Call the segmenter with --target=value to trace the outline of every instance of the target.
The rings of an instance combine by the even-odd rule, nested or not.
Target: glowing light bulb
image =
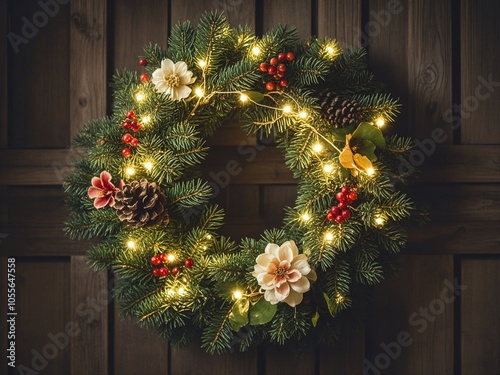
[[[335,49],[331,46],[327,46],[326,51],[328,54],[333,55],[335,51]]]
[[[149,162],[145,162],[144,165],[145,169],[148,171],[150,171],[152,169],[153,165],[152,163],[148,161]]]
[[[329,173],[331,173],[333,170],[333,166],[330,164],[325,164],[323,167],[324,172]]]
[[[333,234],[331,232],[327,232],[325,235],[325,240],[329,242],[333,240],[334,238]]]
[[[285,105],[283,108],[283,110],[285,113],[289,113],[293,110],[292,109],[289,105]]]
[[[169,289],[167,293],[170,297],[171,296],[175,295],[175,291],[173,289]]]
[[[135,98],[137,102],[143,102],[145,100],[145,96],[143,92],[138,92],[137,94],[136,92]]]
[[[212,239],[212,236],[209,234],[207,234],[206,237],[208,239]]]
[[[204,91],[199,87],[195,89],[195,93],[199,98],[200,96],[200,98],[204,96]]]
[[[182,296],[182,295],[186,294],[186,292],[184,288],[183,287],[179,287],[177,293]]]
[[[206,67],[207,63],[207,62],[203,60],[199,60],[198,63],[198,65],[202,68]]]
[[[247,102],[249,98],[248,97],[247,95],[243,94],[241,94],[240,97],[240,101],[244,103],[245,102]]]
[[[141,122],[143,124],[147,124],[151,121],[151,117],[149,115],[145,115],[147,116],[142,117]]]
[[[304,221],[309,221],[311,218],[309,214],[307,213],[305,213],[301,215],[301,219]]]
[[[299,117],[303,119],[306,119],[307,117],[307,113],[305,111],[301,111],[300,113],[299,111]]]
[[[237,290],[233,292],[233,297],[236,299],[241,299],[243,297],[243,293],[241,291]]]
[[[175,260],[175,256],[172,254],[168,254],[167,259],[169,262],[173,262]]]
[[[336,297],[336,301],[338,305],[339,304],[343,302],[344,302],[345,298],[346,297],[342,296],[339,292]]]
[[[203,250],[207,250],[207,246],[203,246],[202,248]]]
[[[383,226],[385,223],[385,219],[381,216],[376,216],[374,220],[375,224],[379,226]]]
[[[374,175],[375,171],[374,168],[371,167],[367,169],[366,172],[368,176],[370,176]]]
[[[131,249],[134,249],[136,245],[134,241],[133,240],[129,240],[127,243],[127,247]]]
[[[323,146],[319,143],[316,143],[313,147],[313,151],[317,153],[319,153],[323,150]]]
[[[259,47],[258,46],[254,46],[252,49],[252,54],[255,56],[259,56],[261,53],[261,51]]]
[[[375,124],[379,127],[383,127],[385,124],[385,119],[381,117],[380,117],[375,120]]]
[[[135,174],[135,169],[132,167],[127,167],[125,171],[127,175],[131,176]]]

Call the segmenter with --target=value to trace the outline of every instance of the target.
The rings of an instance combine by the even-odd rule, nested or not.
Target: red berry
[[[326,220],[333,221],[335,217],[335,215],[331,212],[329,212],[326,217],[328,219]]]
[[[129,120],[127,120],[123,122],[123,128],[129,130],[127,129],[131,129],[132,128],[131,123],[131,121]]]
[[[131,134],[127,133],[122,136],[122,141],[127,144],[131,141],[133,137],[132,136]]]
[[[143,58],[139,60],[139,64],[142,66],[146,66],[147,64],[147,60]]]
[[[129,144],[133,147],[137,147],[139,142],[139,140],[138,139],[133,137],[130,141]]]
[[[278,69],[278,71],[283,72],[287,71],[286,70],[286,65],[284,64],[279,64]]]
[[[286,54],[282,52],[278,54],[278,60],[282,61],[286,60]]]
[[[194,264],[194,263],[193,259],[189,258],[187,260],[186,258],[185,264],[184,262],[185,267],[189,268],[193,266]]]
[[[159,254],[159,258],[162,263],[167,263],[167,254],[163,253],[161,254]]]
[[[126,115],[127,118],[131,119],[135,118],[136,115],[134,110],[129,110]]]
[[[122,152],[122,156],[125,157],[129,157],[131,154],[131,150],[128,148],[123,148],[121,154]]]
[[[344,195],[348,195],[350,191],[350,188],[346,186],[342,187],[341,191]]]
[[[344,219],[348,219],[351,215],[350,211],[348,210],[343,210],[341,214]]]
[[[266,84],[266,89],[269,91],[273,91],[275,88],[275,86],[273,82],[269,81]]]
[[[341,202],[345,201],[345,196],[342,192],[338,192],[336,195],[336,197],[337,201]]]
[[[341,209],[339,207],[335,206],[336,207],[332,207],[331,211],[330,211],[334,217],[339,216],[337,215],[341,214]]]
[[[284,72],[282,72],[278,71],[276,75],[276,76],[280,78],[284,77],[285,73],[284,75]]]
[[[286,87],[288,85],[288,81],[287,80],[283,78],[284,79],[279,80],[281,81],[279,82],[282,87]]]
[[[272,59],[271,57],[270,64],[274,66],[276,66],[277,65],[279,61],[278,62],[278,58],[274,57]]]
[[[161,262],[160,258],[156,255],[155,255],[153,256],[152,256],[150,260],[151,264],[155,265],[159,265]]]
[[[293,53],[292,52],[288,52],[286,55],[286,60],[290,61],[294,60],[295,57]]]
[[[262,62],[259,67],[259,69],[263,72],[267,72],[269,67],[269,66],[266,62]]]
[[[268,69],[268,74],[271,75],[275,75],[277,72],[277,68],[274,66],[270,66]]]
[[[144,73],[140,75],[140,78],[141,82],[145,83],[148,82],[149,78],[149,75],[146,73]]]
[[[158,277],[160,276],[159,269],[154,268],[152,272],[154,277]]]
[[[347,209],[347,205],[346,202],[339,202],[337,206],[340,210],[344,210]]]
[[[177,267],[173,267],[171,271],[171,274],[175,276],[176,275],[178,274],[180,270],[179,271],[179,267],[175,266]]]
[[[340,224],[344,221],[344,217],[341,215],[339,215],[335,217],[335,221],[339,224]]]
[[[132,127],[133,132],[137,132],[141,130],[142,128],[143,127],[139,124],[135,125],[137,126]]]
[[[355,191],[351,191],[348,196],[348,197],[351,201],[355,201],[357,198],[357,193]]]
[[[159,268],[159,276],[164,276],[168,275],[169,271],[168,268],[164,267],[160,267],[162,268]]]

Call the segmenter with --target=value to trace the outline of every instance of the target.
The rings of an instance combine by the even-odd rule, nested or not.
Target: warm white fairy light
[[[322,144],[318,143],[316,143],[313,147],[313,151],[316,153],[320,153],[323,149],[323,148]]]
[[[261,51],[259,47],[258,46],[254,46],[252,49],[252,54],[255,56],[259,56],[261,53]]]
[[[135,169],[132,167],[126,167],[125,171],[127,175],[131,176],[135,174]]]
[[[323,171],[327,173],[331,173],[333,170],[333,165],[329,164],[325,164],[323,167]]]
[[[182,295],[186,294],[186,291],[183,287],[179,287],[177,291],[178,294],[182,296]]]
[[[152,171],[150,170],[154,167],[153,166],[152,162],[148,161],[144,163],[144,166],[147,171]]]
[[[168,295],[171,296],[175,295],[175,290],[171,289],[170,288],[167,292]]]
[[[303,111],[300,111],[299,113],[299,117],[303,119],[306,119],[308,115],[307,116],[307,112]]]
[[[243,297],[243,293],[239,290],[235,290],[234,292],[233,290],[233,297],[236,299],[241,299]]]
[[[335,53],[335,49],[331,46],[327,46],[326,48],[326,52],[331,55],[333,55]]]
[[[369,176],[371,176],[375,174],[375,172],[374,168],[371,167],[366,170],[366,174]]]
[[[239,100],[240,98],[240,101],[244,103],[248,101],[249,99],[249,97],[245,94],[241,94]]]
[[[283,108],[283,112],[288,113],[289,113],[293,110],[292,109],[290,105],[285,105]]]
[[[134,249],[136,246],[135,242],[133,240],[129,240],[127,243],[127,247],[131,249]]]
[[[324,237],[327,242],[331,242],[334,238],[333,234],[331,232],[327,232],[325,235],[325,237]]]
[[[207,63],[205,60],[199,60],[198,63],[199,67],[203,68],[206,67]]]
[[[208,234],[206,236],[207,239],[212,239],[212,235]]]
[[[167,259],[169,262],[173,262],[175,260],[175,256],[173,254],[169,254],[167,255]]]
[[[383,226],[385,223],[385,219],[381,216],[376,216],[374,219],[375,224],[379,226]]]
[[[382,117],[380,117],[375,120],[375,122],[376,126],[381,127],[383,127],[385,124],[385,119]]]
[[[145,94],[142,92],[138,92],[135,94],[135,98],[137,102],[143,102],[145,99]]]
[[[151,117],[148,115],[144,116],[141,119],[141,123],[143,124],[147,124],[151,121]]]
[[[198,97],[202,98],[204,95],[204,91],[199,87],[195,89],[195,93]]]
[[[308,221],[312,218],[311,217],[308,213],[305,213],[301,215],[301,219],[304,221]]]

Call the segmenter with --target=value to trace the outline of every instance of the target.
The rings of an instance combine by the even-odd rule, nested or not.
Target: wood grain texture
[[[50,16],[42,10],[38,2],[22,1],[11,1],[10,16],[10,31],[23,41],[8,44],[9,68],[8,82],[9,96],[9,142],[11,148],[64,148],[69,146],[70,136],[67,125],[69,121],[69,89],[68,80],[70,75],[69,58],[69,6],[56,3]],[[26,27],[26,20],[31,23],[32,27]]]
[[[302,38],[309,36],[313,33],[311,16],[312,6],[311,0],[266,0],[268,1],[263,1],[264,11],[262,15],[263,32],[267,32],[275,26],[281,23],[296,27],[299,35]]]
[[[376,290],[370,315],[367,339],[367,354],[363,364],[366,373],[371,374],[385,373],[390,374],[453,374],[453,314],[455,297],[450,287],[453,283],[453,257],[449,255],[408,255],[403,257],[403,266],[398,277],[383,282]]]
[[[464,285],[461,300],[461,374],[497,374],[500,367],[500,359],[497,348],[500,341],[500,303],[498,297],[500,293],[500,258],[489,259],[464,259],[461,263],[461,272],[462,278],[460,284]]]
[[[71,319],[78,324],[79,334],[71,338],[71,374],[108,374],[108,306],[110,298],[108,294],[108,279],[106,273],[102,272],[97,273],[90,269],[84,256],[72,256],[71,261],[71,281],[68,286],[71,293],[71,301],[70,305]]]
[[[364,330],[360,328],[353,331],[346,337],[334,345],[325,346],[321,346],[319,350],[319,374],[326,375],[363,374],[363,360],[365,356],[365,346]]]
[[[447,136],[446,143],[452,143],[452,129],[443,116],[447,109],[452,108],[452,49],[451,0],[434,1],[430,0],[423,0],[415,2],[408,2],[409,21],[408,60],[408,74],[409,110],[411,134],[421,138],[429,137],[435,127],[441,127]]]
[[[267,344],[266,349],[265,375],[280,375],[284,374],[291,375],[311,375],[315,373],[315,367],[316,353],[314,348],[292,348],[275,344]]]
[[[500,116],[500,88],[500,55],[496,46],[500,45],[500,29],[497,24],[500,16],[500,2],[493,0],[480,1],[465,0],[461,2],[461,123],[461,144],[500,144],[500,128],[497,123]]]
[[[320,37],[328,37],[336,39],[339,43],[341,47],[345,49],[361,47],[363,42],[362,33],[366,32],[362,28],[361,22],[362,14],[362,0],[318,0],[317,3],[317,35]]]
[[[71,16],[70,41],[71,48],[70,59],[70,70],[71,74],[70,87],[70,125],[71,137],[73,138],[86,122],[106,115],[106,96],[108,84],[107,69],[107,35],[106,28],[107,0],[75,0],[70,2]]]
[[[125,319],[120,316],[120,309],[115,306],[115,313],[113,317],[114,326],[113,343],[113,367],[114,373],[122,375],[153,374],[168,374],[168,343],[160,338],[157,334],[144,328],[139,327],[136,322],[130,319]]]
[[[168,0],[151,0],[147,2],[147,7],[144,1],[136,0],[122,0],[113,2],[111,11],[113,15],[114,23],[114,28],[113,41],[110,43],[113,50],[113,60],[114,70],[119,70],[126,69],[140,72],[141,74],[142,70],[138,63],[139,57],[144,55],[143,49],[148,43],[158,44],[165,49],[167,43],[168,27],[169,23],[168,6]]]
[[[285,207],[293,207],[297,196],[297,189],[296,185],[265,185],[261,187],[261,199],[262,203],[260,207],[260,214],[269,225],[276,225],[280,226],[285,215],[284,210]]]

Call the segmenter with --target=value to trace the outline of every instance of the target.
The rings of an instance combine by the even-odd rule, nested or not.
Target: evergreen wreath
[[[392,269],[396,256],[406,243],[405,228],[419,217],[415,204],[404,191],[407,176],[398,174],[399,159],[412,149],[411,140],[386,133],[381,126],[394,120],[400,106],[366,70],[364,49],[342,51],[334,39],[312,37],[301,42],[294,27],[279,25],[259,39],[248,27],[231,28],[223,13],[210,12],[203,15],[196,29],[188,21],[174,26],[166,50],[150,44],[139,62],[144,72],[117,72],[113,79],[114,107],[112,115],[89,122],[76,137],[76,144],[88,150],[63,185],[72,214],[65,229],[72,238],[102,238],[88,252],[89,263],[97,270],[112,270],[118,279],[113,292],[125,316],[136,318],[141,325],[153,328],[174,344],[183,345],[200,334],[203,348],[210,353],[222,353],[236,346],[242,351],[261,341],[281,343],[299,340],[335,340],[358,310],[365,309],[367,287],[380,282]],[[238,121],[248,133],[273,137],[298,183],[298,195],[294,208],[287,208],[282,228],[265,230],[260,239],[243,238],[239,244],[217,232],[223,224],[223,209],[209,203],[212,188],[201,176],[200,166],[209,151],[204,140],[227,121]]]

